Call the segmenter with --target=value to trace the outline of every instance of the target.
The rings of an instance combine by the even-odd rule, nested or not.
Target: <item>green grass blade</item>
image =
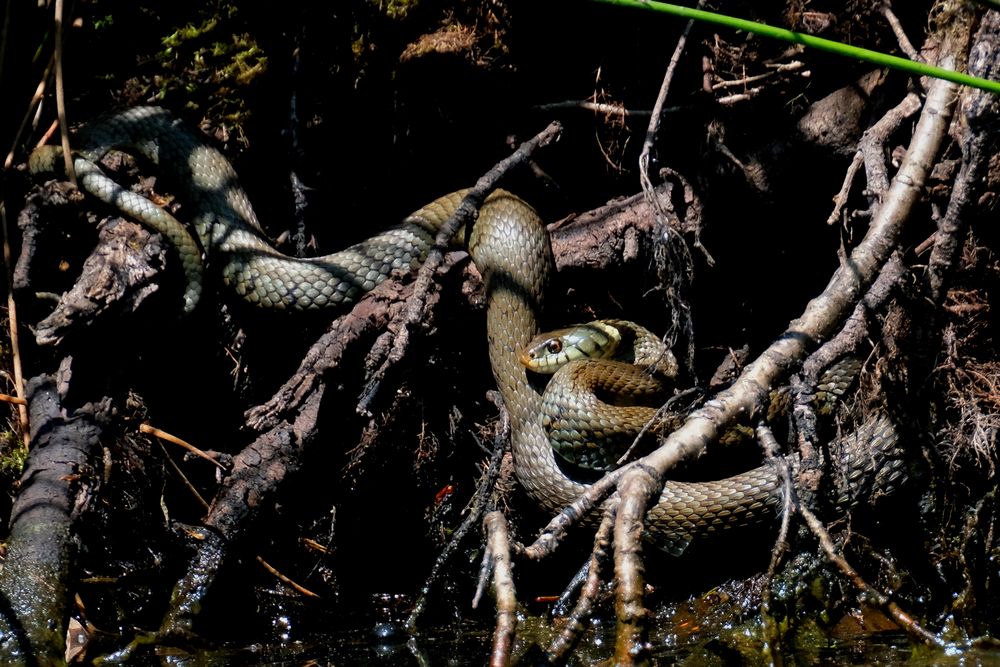
[[[643,9],[711,23],[813,48],[922,76],[929,76],[1000,94],[1000,82],[988,80],[891,55],[752,21],[701,10],[650,0],[595,0],[603,3]]]

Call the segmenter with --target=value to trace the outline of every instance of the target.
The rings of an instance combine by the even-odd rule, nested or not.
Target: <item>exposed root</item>
[[[528,161],[534,150],[557,140],[561,131],[561,124],[553,122],[533,138],[525,142],[510,156],[501,161],[479,179],[450,218],[441,226],[434,244],[418,273],[413,292],[407,302],[405,310],[394,319],[373,346],[365,364],[366,368],[373,369],[359,400],[358,411],[364,415],[375,397],[384,378],[403,358],[409,345],[411,332],[424,316],[428,295],[433,285],[432,278],[443,260],[443,251],[461,228],[470,230],[487,195],[495,189],[500,179],[512,169]]]
[[[454,531],[445,547],[440,551],[429,574],[421,588],[420,594],[406,622],[406,628],[412,632],[416,629],[418,621],[426,606],[432,587],[440,577],[446,565],[457,551],[459,546],[467,533],[478,522],[489,505],[493,504],[493,492],[501,473],[501,465],[508,450],[506,445],[509,441],[509,421],[505,411],[501,411],[502,416],[501,425],[494,439],[494,449],[488,466],[481,479],[472,502],[472,507],[459,527]]]
[[[487,538],[480,584],[473,606],[478,604],[483,584],[489,572],[492,572],[497,611],[497,620],[489,663],[493,667],[502,667],[509,664],[517,623],[517,604],[510,557],[511,553],[506,520],[502,513],[494,511],[487,514],[484,519],[484,529]]]
[[[954,181],[947,210],[940,220],[927,271],[927,283],[931,300],[937,305],[943,299],[955,265],[960,255],[971,211],[980,195],[989,161],[996,155],[996,127],[1000,117],[1000,102],[996,95],[968,88],[963,94],[962,108],[968,128],[962,135],[962,165]],[[1000,76],[1000,57],[996,54],[1000,47],[1000,13],[993,11],[985,14],[970,55],[969,72],[974,75],[989,78]]]
[[[758,426],[756,433],[767,458],[776,465],[783,482],[783,502],[780,529],[774,545],[766,576],[768,582],[772,581],[783,556],[788,548],[788,534],[792,516],[798,503],[790,469],[787,460],[779,458],[780,448],[770,428],[763,423]],[[766,643],[765,649],[769,658],[779,664],[781,655],[780,634],[770,607],[772,586],[764,586],[761,601],[761,612],[763,620]]]
[[[799,505],[798,510],[809,527],[818,540],[828,558],[855,587],[865,595],[868,600],[881,608],[902,628],[913,638],[930,646],[943,647],[943,642],[920,625],[893,600],[867,583],[860,575],[838,552],[824,526],[808,508]]]
[[[770,386],[796,362],[801,362],[810,346],[832,335],[871,286],[894,249],[904,220],[922,193],[917,184],[924,182],[946,133],[955,96],[955,85],[937,80],[931,86],[924,111],[918,123],[905,158],[876,211],[867,234],[835,274],[825,291],[808,305],[802,316],[790,324],[787,332],[743,371],[733,386],[690,416],[682,427],[670,435],[657,451],[604,477],[551,521],[534,544],[524,549],[522,556],[539,559],[554,550],[572,524],[594,509],[607,495],[617,492],[610,502],[617,507],[614,531],[617,633],[615,660],[622,665],[644,660],[648,653],[645,637],[647,613],[643,605],[643,568],[641,554],[642,525],[646,509],[660,491],[665,473],[677,462],[699,453],[741,414],[756,411]],[[921,629],[896,607],[886,607],[918,635]],[[887,270],[881,292],[887,294],[899,275]]]
[[[153,427],[147,424],[143,424],[138,428],[141,433],[148,434],[181,447],[194,455],[211,463],[221,470],[226,470],[226,467],[218,461],[216,457],[173,435],[160,429]]]
[[[564,664],[586,629],[586,622],[591,616],[596,599],[600,592],[605,567],[611,554],[610,550],[617,506],[612,504],[606,508],[604,516],[595,534],[594,544],[586,570],[586,577],[575,606],[566,619],[566,624],[557,637],[548,648],[546,654],[551,664]]]
[[[649,647],[647,643],[649,614],[643,602],[645,580],[642,555],[643,519],[647,510],[647,498],[654,497],[663,484],[654,471],[644,466],[633,466],[623,479],[619,491],[620,498],[614,523],[615,605],[617,628],[615,651],[615,663],[621,665],[643,664],[648,658]]]

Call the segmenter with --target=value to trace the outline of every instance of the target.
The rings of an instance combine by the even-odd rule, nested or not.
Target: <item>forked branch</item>
[[[699,454],[742,414],[750,414],[761,404],[769,389],[813,348],[833,334],[874,280],[882,266],[894,250],[903,224],[921,194],[947,130],[956,98],[956,85],[937,79],[932,83],[908,150],[865,237],[836,271],[826,289],[808,304],[801,317],[791,322],[785,332],[753,362],[747,366],[733,385],[691,415],[679,429],[670,435],[659,449],[624,469],[617,486],[622,496],[622,505],[637,503],[646,508],[655,499],[667,471],[682,460]],[[616,661],[631,662],[631,656],[642,648],[635,643],[636,634],[630,623],[619,620],[619,637]],[[641,587],[627,581],[618,581],[616,608],[633,610],[641,605]],[[658,485],[643,484],[650,474],[658,478]],[[629,514],[619,511],[618,524],[629,520]],[[616,536],[627,531],[627,525],[616,526]]]

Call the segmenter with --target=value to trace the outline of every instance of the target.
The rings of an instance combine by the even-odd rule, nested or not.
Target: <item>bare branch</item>
[[[537,135],[524,143],[512,154],[498,163],[478,180],[474,187],[468,190],[459,206],[448,220],[441,227],[434,244],[418,273],[413,292],[402,315],[394,319],[373,346],[366,363],[366,368],[378,368],[372,374],[359,400],[358,412],[365,415],[385,376],[402,360],[409,345],[410,333],[425,315],[426,300],[431,289],[433,276],[443,260],[444,250],[462,227],[470,227],[477,217],[479,208],[487,196],[510,170],[525,162],[536,149],[545,146],[558,139],[562,128],[558,122],[554,121]]]
[[[996,155],[995,129],[1000,113],[1000,102],[996,95],[968,88],[963,93],[963,109],[968,129],[962,136],[963,163],[953,185],[947,210],[939,223],[929,263],[927,281],[932,301],[939,304],[944,296],[952,270],[957,260],[965,235],[970,210],[982,189],[988,162]],[[974,41],[970,56],[969,72],[981,77],[996,78],[1000,72],[1000,12],[986,12]]]
[[[882,5],[881,10],[883,15],[886,19],[894,33],[901,49],[911,61],[923,63],[924,59],[914,47],[907,36],[901,24],[893,11],[889,0],[885,0]]]
[[[920,625],[908,614],[900,608],[898,604],[876,589],[870,586],[860,575],[837,551],[824,526],[810,510],[802,505],[798,509],[813,533],[819,541],[829,560],[851,581],[853,585],[865,594],[868,599],[883,609],[912,637],[921,642],[934,647],[943,647],[944,643]]]
[[[551,664],[564,664],[568,656],[579,640],[585,628],[584,622],[590,617],[595,599],[600,591],[601,577],[605,563],[608,559],[617,505],[611,504],[607,509],[595,536],[594,546],[590,558],[585,582],[576,605],[566,620],[566,625],[546,653]]]
[[[517,622],[517,605],[510,558],[510,550],[506,520],[501,512],[493,511],[484,516],[484,529],[487,535],[487,554],[483,557],[492,563],[492,568],[497,609],[497,622],[489,664],[493,667],[502,667],[509,664]]]
[[[642,557],[643,518],[647,508],[644,500],[656,494],[661,486],[653,472],[644,467],[635,466],[624,477],[620,486],[620,498],[614,529],[614,545],[617,633],[616,638],[615,663],[619,665],[643,664],[648,657],[647,632],[648,611],[644,608],[644,568]]]
[[[903,223],[918,198],[946,132],[955,100],[956,86],[948,82],[934,81],[905,158],[870,226],[868,233],[834,275],[825,290],[808,304],[802,316],[790,323],[785,333],[747,367],[729,390],[723,392],[689,417],[683,426],[669,436],[664,445],[641,461],[662,475],[682,459],[698,454],[740,415],[750,413],[761,401],[770,387],[798,361],[803,359],[808,349],[831,335],[875,278],[879,269],[894,249]]]

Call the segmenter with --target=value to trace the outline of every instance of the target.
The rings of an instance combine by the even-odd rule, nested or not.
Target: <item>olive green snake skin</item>
[[[90,165],[112,147],[128,147],[152,160],[178,191],[198,239],[210,262],[218,266],[224,282],[256,305],[279,308],[312,309],[347,304],[386,278],[395,268],[413,268],[423,260],[438,228],[461,201],[462,192],[442,197],[408,217],[403,224],[344,251],[320,258],[298,259],[282,255],[269,245],[232,167],[220,152],[207,146],[163,109],[141,106],[99,119],[83,131],[74,163],[89,175],[79,180],[84,189],[155,227],[167,225],[167,234],[178,246],[188,278],[185,308],[194,308],[200,288],[200,254],[191,236],[157,213],[146,214],[146,203],[131,198]],[[514,195],[498,190],[485,201],[470,238],[469,251],[487,286],[487,328],[491,365],[511,421],[511,437],[517,477],[530,496],[550,511],[558,511],[587,491],[588,485],[571,479],[559,466],[540,422],[542,395],[530,381],[518,355],[539,331],[538,323],[549,278],[554,271],[548,235],[535,210]],[[732,527],[774,521],[781,498],[779,476],[773,465],[766,465],[724,480],[696,483],[667,482],[656,505],[648,511],[646,528],[656,543],[669,552],[680,553],[696,536]],[[895,429],[887,416],[874,417],[830,448],[839,455],[843,477],[837,481],[838,504],[848,507],[894,487],[904,472]],[[53,161],[52,155],[40,155],[38,162]]]
[[[194,309],[201,290],[201,249],[184,227],[152,201],[126,190],[106,176],[94,162],[113,148],[128,148],[154,162],[177,189],[185,205],[191,207],[190,222],[210,261],[219,264],[222,280],[246,300],[261,307],[306,310],[349,304],[381,282],[395,269],[415,269],[424,259],[439,226],[447,217],[447,202],[418,211],[400,225],[342,251],[322,257],[293,259],[275,250],[267,240],[233,167],[219,151],[205,144],[163,108],[136,107],[92,121],[82,132],[73,162],[82,188],[106,203],[116,207],[169,237],[177,248],[187,277],[185,311]],[[32,171],[44,171],[62,163],[59,147],[42,147],[29,160]]]
[[[531,341],[520,357],[522,364],[531,371],[551,377],[545,387],[541,419],[551,447],[564,461],[588,470],[609,471],[619,467],[624,461],[636,458],[634,444],[640,434],[652,436],[676,429],[683,419],[682,415],[661,416],[658,411],[668,398],[667,390],[676,380],[678,365],[674,355],[655,334],[640,325],[624,320],[598,320],[541,334]]]
[[[610,471],[639,456],[653,439],[642,436],[662,436],[681,427],[690,408],[674,410],[668,408],[669,389],[676,384],[678,365],[673,354],[656,334],[630,320],[606,319],[571,326],[537,335],[521,353],[521,363],[532,372],[551,376],[543,394],[542,423],[551,446],[568,463],[587,470]],[[861,368],[861,359],[847,355],[826,368],[817,381],[811,404],[819,416],[831,414],[842,394],[850,387]],[[765,422],[771,424],[790,413],[794,400],[789,386],[769,391]],[[734,445],[753,437],[753,429],[742,422],[723,432],[718,439],[721,444]]]

